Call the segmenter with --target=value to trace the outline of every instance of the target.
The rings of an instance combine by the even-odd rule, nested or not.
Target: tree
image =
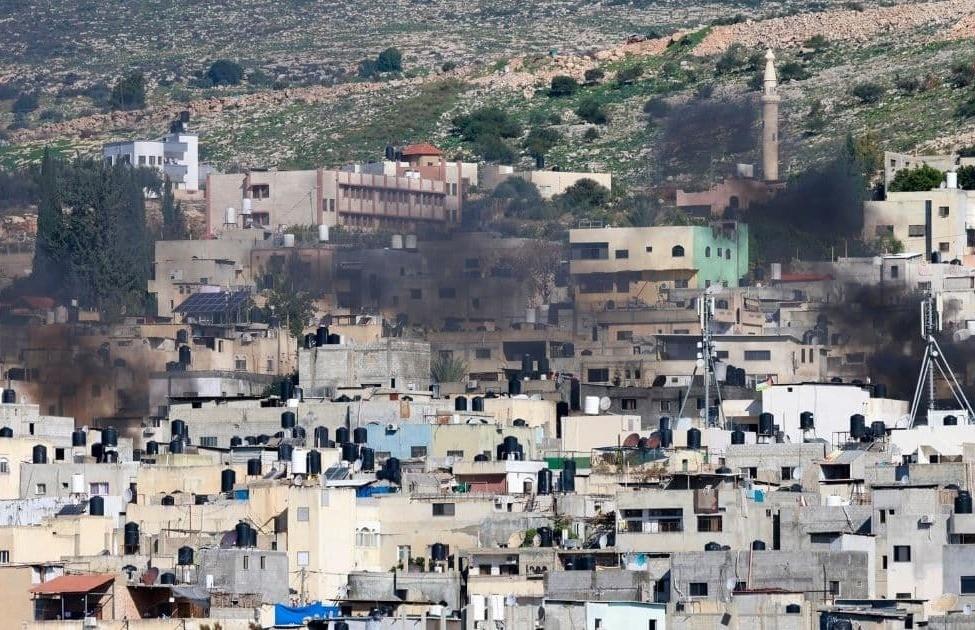
[[[611,195],[609,190],[592,179],[585,178],[568,187],[561,195],[556,195],[556,201],[566,210],[573,213],[585,212],[603,206],[609,202]]]
[[[212,63],[206,73],[206,77],[213,86],[231,86],[240,84],[244,76],[244,72],[242,67],[234,61],[226,59],[221,59]]]
[[[386,72],[402,72],[402,53],[396,48],[390,47],[379,53],[376,62],[376,70],[381,73]]]
[[[16,114],[27,114],[37,109],[39,105],[39,98],[37,94],[33,92],[24,92],[19,94],[19,95],[11,106],[11,111]]]
[[[534,128],[529,133],[523,142],[523,146],[534,159],[539,160],[544,160],[545,155],[556,145],[562,140],[562,135],[554,129],[546,128]]]
[[[883,167],[883,153],[880,147],[879,140],[876,134],[871,131],[861,136],[855,136],[851,133],[847,135],[845,142],[845,159],[851,170],[869,179]]]
[[[589,127],[583,134],[583,139],[588,142],[594,141],[600,137],[600,134],[597,128],[593,127]]]
[[[805,133],[810,136],[817,135],[822,132],[827,123],[825,116],[825,112],[823,104],[821,100],[817,99],[811,104],[810,109],[806,117],[806,128]]]
[[[958,182],[959,187],[965,190],[975,190],[975,166],[968,165],[957,168]]]
[[[925,164],[915,168],[907,168],[898,170],[887,189],[892,192],[927,191],[939,187],[944,178],[944,174],[939,170]]]
[[[491,196],[504,205],[504,216],[527,219],[537,219],[546,218],[546,205],[537,188],[534,184],[520,177],[513,176],[505,179],[496,186]]]
[[[623,85],[632,83],[643,74],[643,67],[639,65],[631,65],[620,69],[616,74],[616,81],[618,85]]]
[[[562,260],[562,250],[559,243],[545,240],[534,240],[524,243],[515,254],[515,275],[527,285],[531,296],[530,305],[546,304],[550,302],[555,289],[555,282]]]
[[[113,110],[122,111],[136,110],[145,108],[146,104],[146,82],[144,76],[139,72],[133,72],[118,80],[113,87],[110,98],[110,105]]]
[[[505,112],[497,107],[490,106],[479,109],[469,114],[456,117],[453,121],[454,129],[464,140],[472,141],[491,136],[495,137],[512,138],[518,137],[521,133],[521,126]]]
[[[725,74],[737,71],[748,65],[749,59],[749,55],[747,50],[741,43],[734,43],[715,61],[715,69],[718,74]]]
[[[801,63],[794,61],[790,61],[780,66],[779,71],[779,78],[781,82],[798,81],[804,80],[810,77],[809,73]]]
[[[577,80],[572,77],[564,75],[557,75],[552,78],[548,94],[552,97],[557,97],[570,96],[576,92],[579,86]]]
[[[458,382],[462,380],[467,376],[468,366],[466,362],[460,358],[454,358],[452,354],[448,353],[440,353],[431,360],[431,377],[437,383],[443,383]]]
[[[595,98],[589,97],[580,101],[575,112],[579,117],[588,122],[595,124],[606,124],[608,121],[608,116],[602,104]]]
[[[478,139],[474,144],[474,149],[485,161],[506,164],[511,164],[515,159],[515,152],[511,147],[499,137],[494,136]]]
[[[187,233],[187,226],[185,216],[181,204],[174,199],[172,182],[166,176],[163,186],[161,204],[161,212],[163,224],[162,229],[162,237],[166,240],[180,240],[185,238]]]
[[[314,314],[313,297],[308,285],[308,275],[297,254],[292,254],[286,262],[276,264],[265,269],[265,277],[270,277],[270,286],[265,288],[267,295],[267,305],[287,328],[291,336],[297,339],[301,337],[306,326]]]
[[[863,82],[853,87],[850,92],[852,96],[858,99],[862,104],[874,104],[880,101],[885,91],[884,87],[878,83],[870,82]]]
[[[586,70],[584,76],[586,83],[598,83],[605,77],[605,73],[602,69],[598,68],[591,68]]]

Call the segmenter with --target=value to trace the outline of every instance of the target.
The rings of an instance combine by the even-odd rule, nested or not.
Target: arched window
[[[716,301],[716,308],[726,310],[729,308],[729,304],[727,300],[723,299],[721,299]]]
[[[7,474],[10,472],[9,467],[9,462],[7,458],[0,458],[0,474]]]
[[[376,547],[378,535],[375,531],[367,527],[356,529],[356,546],[361,547]]]
[[[709,258],[711,255],[711,248],[709,245],[705,250],[705,257]]]
[[[675,245],[672,249],[672,257],[682,257],[686,254],[684,248],[680,245]]]
[[[729,260],[731,259],[731,250],[729,247],[727,250],[726,248],[725,255],[726,259]]]

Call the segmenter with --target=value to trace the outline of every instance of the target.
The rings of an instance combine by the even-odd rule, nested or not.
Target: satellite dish
[[[537,619],[542,622],[545,618],[545,610],[544,606],[539,606],[538,608],[537,615]]]
[[[125,502],[128,503],[132,502],[133,496],[133,494],[131,488],[126,488],[122,495]]]
[[[728,577],[725,583],[727,591],[734,591],[735,587],[737,584],[737,579],[734,577]]]
[[[302,486],[304,482],[304,476],[300,474],[296,474],[298,475],[295,475],[293,481],[295,486]]]
[[[798,466],[793,469],[793,473],[792,475],[793,479],[801,479],[802,476],[804,471],[803,470],[802,466]]]
[[[610,409],[612,402],[609,397],[604,396],[600,398],[599,403],[599,409],[602,411],[606,411]]]

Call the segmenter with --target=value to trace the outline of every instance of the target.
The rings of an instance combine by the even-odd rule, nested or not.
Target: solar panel
[[[246,305],[250,299],[250,292],[246,290],[241,290],[230,292],[217,292],[213,293],[203,292],[193,294],[173,310],[191,316],[208,315],[216,313],[223,313],[235,310]]]
[[[343,480],[347,479],[349,476],[349,469],[344,466],[331,466],[325,472],[325,478],[332,481]]]

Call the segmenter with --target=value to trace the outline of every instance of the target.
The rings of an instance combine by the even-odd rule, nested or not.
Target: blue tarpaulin
[[[333,606],[326,606],[318,602],[313,602],[305,606],[299,607],[293,607],[282,604],[275,604],[275,626],[304,626],[307,619],[325,619],[340,616],[340,608]]]

